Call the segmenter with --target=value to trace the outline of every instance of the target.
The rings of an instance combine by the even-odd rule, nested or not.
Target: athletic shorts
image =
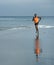
[[[38,23],[35,23],[35,25],[38,25]]]

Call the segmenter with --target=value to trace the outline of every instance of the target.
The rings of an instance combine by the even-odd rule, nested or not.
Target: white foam
[[[19,27],[8,29],[9,30],[24,30],[33,28],[33,26],[19,26]],[[46,28],[47,29],[54,28],[54,26],[46,25],[40,25],[37,27],[42,28]]]
[[[21,26],[20,27],[12,28],[7,30],[23,30],[31,28],[32,27],[24,26],[25,27]]]
[[[46,25],[40,25],[37,27],[42,28],[54,28],[54,26]]]

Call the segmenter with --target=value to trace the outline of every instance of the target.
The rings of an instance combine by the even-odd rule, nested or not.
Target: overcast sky
[[[0,0],[0,16],[30,16],[34,14],[35,13],[36,13],[41,16],[54,16],[54,0]]]

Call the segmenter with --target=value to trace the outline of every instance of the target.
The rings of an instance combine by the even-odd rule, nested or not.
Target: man
[[[41,17],[38,17],[37,14],[34,14],[34,16],[32,20],[33,22],[34,20],[35,29],[36,27],[36,32],[39,33],[38,30],[38,26],[39,22],[41,19]]]

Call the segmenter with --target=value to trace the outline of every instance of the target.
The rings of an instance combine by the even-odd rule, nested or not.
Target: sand
[[[54,32],[53,29],[39,29],[39,37],[40,47],[42,50],[42,54],[41,52],[38,58],[38,59],[37,61],[36,54],[34,52],[35,46],[34,48],[35,44],[34,42],[36,38],[36,34],[34,30],[36,29],[21,29],[23,30],[19,29],[21,30],[16,29],[14,30],[10,30],[0,31],[0,65],[54,65],[54,39],[53,41],[54,37],[54,34],[53,36]]]

